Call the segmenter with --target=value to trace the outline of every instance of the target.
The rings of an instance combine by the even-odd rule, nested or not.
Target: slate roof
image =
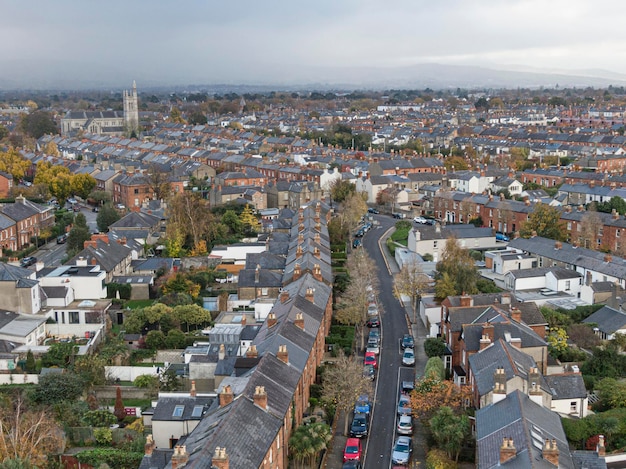
[[[247,254],[246,259],[246,264],[245,269],[255,269],[258,264],[261,268],[261,269],[278,270],[282,271],[285,266],[285,257],[280,255],[274,254],[268,251],[260,253],[251,253]]]
[[[238,288],[247,287],[280,287],[282,284],[282,272],[277,272],[265,269],[259,269],[258,274],[258,282],[256,279],[257,269],[243,269],[239,272],[238,279]]]
[[[553,400],[570,399],[577,399],[587,397],[587,391],[583,379],[582,374],[578,373],[567,373],[563,374],[549,375],[545,376],[545,380],[553,396]]]
[[[604,306],[582,321],[585,323],[596,324],[600,331],[606,334],[613,334],[617,331],[626,328],[626,313],[620,310],[617,310],[608,306]]]
[[[477,469],[489,469],[500,466],[505,468],[518,469],[554,469],[554,466],[542,457],[542,447],[545,439],[555,439],[559,450],[559,468],[574,469],[574,464],[569,449],[568,443],[558,415],[550,410],[531,401],[528,396],[516,390],[504,399],[491,405],[476,411]],[[513,458],[503,464],[499,462],[500,447],[504,438],[512,438],[517,452]]]
[[[494,328],[494,342],[499,339],[516,338],[521,338],[521,348],[547,346],[547,343],[528,326],[512,321],[503,322],[498,317],[498,322],[491,322]],[[467,324],[463,326],[463,336],[465,343],[465,347],[467,351],[478,351],[480,347],[480,340],[483,330],[483,323],[487,321],[481,321],[481,323],[475,324]]]
[[[153,229],[159,226],[161,221],[160,217],[145,213],[140,211],[138,212],[132,211],[108,227],[112,230],[115,230],[119,228],[128,230],[129,229],[137,230],[144,229]]]
[[[33,273],[31,270],[16,266],[0,262],[0,281],[11,282],[30,277]]]
[[[197,416],[192,415],[195,407],[198,406],[203,406],[203,413],[206,412],[216,398],[200,396],[194,397],[184,395],[179,397],[162,397],[158,399],[152,419],[154,421],[175,421],[200,420],[204,414]],[[181,416],[175,416],[174,413],[176,406],[184,406]]]
[[[537,367],[535,360],[529,355],[502,339],[500,339],[481,351],[469,357],[470,368],[476,384],[479,395],[482,396],[492,391],[494,384],[494,374],[497,368],[503,368],[508,382],[516,376],[527,379],[529,371],[531,367]],[[540,378],[540,386],[548,392],[550,392],[543,379]]]
[[[578,450],[570,452],[576,469],[607,469],[607,465],[604,457],[600,457],[596,451],[585,451]]]
[[[119,243],[115,242],[106,243],[98,239],[96,248],[89,246],[81,251],[67,263],[71,264],[75,264],[81,257],[87,260],[88,265],[91,265],[93,259],[95,259],[96,263],[101,266],[104,271],[109,272],[113,271],[117,265],[121,263],[124,259],[130,255],[131,249]]]

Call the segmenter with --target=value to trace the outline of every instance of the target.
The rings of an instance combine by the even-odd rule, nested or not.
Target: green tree
[[[98,190],[95,190],[89,194],[88,199],[92,200],[93,201],[98,205],[102,205],[108,202],[111,202],[112,198],[110,192]]]
[[[0,463],[0,469],[37,469],[29,460],[25,460],[20,458],[16,458],[14,459],[6,459]]]
[[[185,347],[186,343],[186,338],[184,333],[178,329],[171,329],[168,333],[165,342],[165,347],[168,349],[180,349]]]
[[[9,135],[9,131],[7,129],[4,125],[0,125],[0,141],[3,141]]]
[[[29,349],[27,353],[26,361],[25,365],[25,369],[28,373],[32,373],[35,372],[36,368],[36,363],[32,351]]]
[[[101,208],[97,216],[96,220],[99,231],[103,233],[107,231],[110,225],[111,225],[120,219],[120,215],[116,209],[109,203],[105,203]]]
[[[179,236],[182,238],[182,245],[191,248],[195,247],[203,238],[209,246],[217,236],[219,232],[219,223],[216,223],[215,215],[211,211],[208,202],[201,198],[200,194],[189,191],[183,191],[170,197],[168,201],[168,217],[167,232],[168,238],[173,239]]]
[[[568,345],[567,342],[568,338],[566,330],[562,328],[558,327],[554,327],[549,329],[550,330],[546,338],[548,345],[548,349],[550,354],[555,357],[558,357],[568,349]]]
[[[350,196],[356,193],[356,186],[348,180],[336,179],[330,186],[330,192],[332,200],[336,202],[341,203],[345,200]]]
[[[158,350],[166,348],[166,336],[162,331],[158,330],[153,330],[148,332],[145,339],[145,343],[147,348],[153,350]]]
[[[29,114],[23,114],[20,119],[18,126],[21,131],[27,135],[35,139],[38,139],[44,135],[49,134],[58,134],[58,128],[53,118],[50,113],[43,111],[36,111]]]
[[[469,418],[464,415],[456,416],[450,407],[444,406],[439,409],[429,421],[429,426],[437,446],[446,452],[449,458],[458,461],[458,457],[464,441],[469,435],[470,431]]]
[[[534,231],[537,236],[562,241],[567,240],[567,231],[565,228],[565,222],[560,219],[560,212],[557,207],[552,207],[546,204],[536,204],[527,221],[523,223],[520,231],[520,235],[525,238],[530,238]]]
[[[594,388],[600,397],[602,408],[606,409],[619,408],[626,408],[626,383],[619,381],[614,378],[605,378],[595,384]]]
[[[420,264],[414,261],[404,263],[399,273],[395,275],[394,280],[395,287],[398,293],[408,296],[411,300],[411,308],[413,312],[413,323],[417,321],[418,308],[422,293],[428,288],[431,279],[424,273]]]
[[[478,292],[477,283],[479,276],[475,263],[468,250],[461,247],[455,238],[452,237],[447,239],[446,244],[441,259],[437,264],[436,294],[437,298],[443,299],[443,294],[450,295],[452,282],[454,282],[454,296],[462,293],[473,294]]]
[[[66,246],[67,257],[71,258],[84,249],[84,242],[90,239],[91,237],[90,231],[83,213],[78,213],[75,217],[73,226],[69,233]]]
[[[177,305],[173,309],[173,314],[186,331],[189,332],[190,328],[195,330],[200,327],[204,327],[212,324],[212,320],[210,311],[196,304]]]
[[[426,354],[428,358],[437,357],[442,357],[447,349],[445,342],[439,338],[435,338],[431,337],[426,339],[424,343],[424,349]]]
[[[88,355],[84,355],[77,358],[73,368],[74,372],[83,377],[87,386],[96,385],[102,385],[106,383],[105,367],[107,364],[107,360],[96,354],[92,354]]]
[[[454,168],[455,171],[466,170],[470,168],[464,158],[457,156],[453,156],[451,157],[447,157],[444,161],[444,165],[446,169],[450,171]]]
[[[223,213],[221,218],[221,222],[228,227],[230,233],[236,235],[240,235],[243,230],[243,226],[241,221],[237,213],[233,210],[228,210]]]
[[[47,352],[42,357],[42,365],[45,367],[65,367],[71,364],[71,358],[75,350],[75,345],[68,342],[58,342],[50,345]]]
[[[425,377],[433,377],[439,380],[443,380],[445,377],[445,369],[443,361],[440,357],[432,357],[428,359],[425,367],[424,374]]]
[[[0,170],[13,176],[15,184],[24,177],[25,173],[31,166],[31,162],[24,158],[15,148],[11,147],[6,151],[0,151]]]
[[[62,373],[53,373],[40,376],[38,384],[31,390],[31,399],[35,402],[41,404],[50,405],[66,401],[72,401],[77,399],[83,394],[85,387],[85,383],[82,377],[72,372],[66,371]]]

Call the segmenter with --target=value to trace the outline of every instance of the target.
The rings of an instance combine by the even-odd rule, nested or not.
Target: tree
[[[58,134],[58,128],[52,116],[48,112],[42,111],[36,111],[32,113],[21,115],[18,127],[23,133],[35,139],[38,139],[44,135],[49,134]]]
[[[31,162],[24,158],[15,148],[11,147],[6,151],[0,151],[0,170],[13,176],[15,183],[23,178],[26,172],[31,166]]]
[[[85,218],[84,214],[78,213],[75,217],[73,226],[68,235],[66,251],[69,258],[71,258],[84,249],[84,242],[89,240],[91,238],[91,234]]]
[[[165,345],[167,349],[180,349],[185,348],[186,344],[186,338],[184,333],[178,329],[171,329],[168,333],[165,341]]]
[[[342,203],[350,196],[356,193],[356,186],[348,180],[339,179],[335,179],[330,185],[329,189],[332,200],[338,203]]]
[[[166,345],[166,336],[162,331],[158,330],[152,330],[147,333],[145,340],[145,344],[148,349],[153,350],[157,350],[164,349]]]
[[[237,213],[233,210],[228,210],[223,213],[221,220],[222,223],[227,226],[231,234],[240,235],[243,231],[243,226],[241,221]]]
[[[551,355],[555,357],[558,357],[568,349],[568,345],[567,343],[568,337],[565,329],[558,327],[550,328],[549,332],[546,338],[546,342],[548,343],[548,350]]]
[[[119,421],[123,420],[125,416],[126,415],[122,398],[121,387],[117,385],[116,392],[116,398],[114,406],[114,411],[113,413],[118,420]]]
[[[591,325],[582,323],[577,324],[572,324],[567,327],[567,333],[569,340],[576,344],[578,346],[584,348],[591,348],[600,345],[601,339],[595,334]]]
[[[101,207],[99,212],[96,218],[97,227],[100,232],[106,232],[111,225],[120,219],[120,215],[116,209],[110,203],[106,203]]]
[[[105,367],[107,364],[107,360],[97,354],[91,354],[89,355],[84,355],[79,357],[74,364],[73,371],[83,377],[85,382],[86,386],[98,385],[102,385],[106,383]]]
[[[255,214],[254,214],[250,205],[246,205],[243,210],[239,216],[240,221],[246,232],[250,234],[254,234],[258,233],[261,229],[261,225],[258,220]]]
[[[9,460],[20,460],[31,464],[37,467],[45,467],[48,454],[57,454],[65,450],[65,438],[62,430],[46,410],[33,410],[27,409],[21,393],[15,399],[0,406],[0,460],[5,464]],[[18,468],[21,466],[12,466]]]
[[[453,156],[445,158],[444,163],[445,168],[449,171],[452,171],[454,168],[454,171],[467,170],[469,167],[465,159],[459,156]]]
[[[156,200],[165,200],[171,193],[171,189],[170,174],[168,170],[165,166],[155,163],[149,165],[147,173],[147,183]]]
[[[199,194],[188,191],[184,191],[171,196],[168,203],[168,222],[167,229],[168,239],[177,236],[182,236],[183,244],[191,247],[195,246],[202,238],[210,245],[218,233],[215,218],[206,200],[202,199]]]
[[[437,446],[446,452],[448,457],[457,461],[463,442],[469,435],[470,426],[468,417],[464,415],[457,416],[450,407],[442,406],[429,421],[431,431]]]
[[[176,107],[172,107],[171,111],[170,112],[170,116],[168,120],[173,123],[186,124],[185,120],[182,116],[180,109]]]
[[[336,409],[345,413],[344,436],[348,431],[349,420],[348,415],[357,399],[361,395],[371,393],[372,387],[372,383],[369,378],[363,376],[363,365],[355,358],[349,357],[344,354],[342,350],[339,350],[337,360],[326,368],[323,375],[322,394],[324,399],[335,403]]]
[[[29,349],[27,353],[25,368],[26,372],[31,373],[35,372],[36,370],[36,363],[32,351]]]
[[[316,422],[311,424],[299,426],[289,439],[289,449],[290,456],[300,464],[306,464],[309,468],[313,466],[320,452],[326,449],[328,444],[332,438],[332,433],[330,427],[326,424],[322,422]]]
[[[87,199],[89,195],[95,187],[97,183],[94,177],[88,174],[82,173],[72,175],[70,182],[70,187],[71,193],[80,197],[83,199]]]
[[[432,357],[428,359],[425,367],[424,374],[425,377],[433,377],[442,380],[445,378],[445,369],[443,361],[440,357]]]
[[[464,410],[466,401],[471,398],[471,391],[469,386],[464,386],[460,387],[448,380],[442,380],[432,375],[425,375],[416,382],[415,390],[411,393],[411,406],[415,414],[421,419],[429,420],[438,409],[443,406],[447,406],[451,408],[456,412],[460,412]]]
[[[626,383],[618,381],[614,378],[605,378],[595,384],[594,388],[597,392],[600,398],[602,407],[605,409],[622,408],[626,408]]]
[[[399,272],[394,278],[394,284],[398,293],[411,297],[411,307],[413,311],[413,322],[417,322],[417,315],[418,303],[421,298],[422,293],[426,290],[430,282],[430,278],[424,273],[420,264],[417,261],[413,260],[404,264]]]
[[[54,373],[40,376],[37,386],[31,390],[31,399],[35,402],[41,404],[50,405],[65,401],[70,401],[78,399],[83,393],[85,384],[84,379],[80,376],[72,372],[66,371],[62,373]]]
[[[530,238],[534,232],[539,236],[564,242],[567,238],[567,231],[565,227],[565,222],[560,219],[560,213],[558,209],[545,204],[538,203],[530,214],[529,219],[521,225],[520,235],[525,238]]]
[[[43,148],[44,154],[51,156],[58,157],[60,156],[60,151],[59,153],[58,147],[54,140],[50,140]]]
[[[111,192],[96,190],[94,191],[88,195],[88,199],[92,200],[94,202],[99,205],[103,205],[112,201]]]
[[[438,273],[435,287],[437,298],[442,299],[451,294],[452,281],[454,284],[454,296],[462,293],[473,294],[478,292],[477,283],[479,276],[475,263],[468,250],[461,247],[455,238],[451,237],[447,239],[441,259],[437,264],[437,271]],[[445,294],[447,296],[439,296]]]
[[[354,231],[360,222],[362,217],[367,212],[367,206],[363,194],[354,193],[346,198],[342,204],[337,216],[335,219],[338,220],[342,236],[348,237],[350,233]]]
[[[183,323],[187,332],[190,332],[190,325],[195,330],[200,327],[204,327],[213,323],[210,312],[204,308],[196,304],[177,305],[173,309],[173,314],[178,320],[182,327]]]
[[[426,339],[424,343],[424,349],[426,354],[428,358],[437,357],[442,357],[444,354],[447,348],[445,343],[442,339],[438,338],[431,337]]]

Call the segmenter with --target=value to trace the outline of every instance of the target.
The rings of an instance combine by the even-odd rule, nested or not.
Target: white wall
[[[105,366],[105,375],[114,379],[119,379],[122,381],[134,381],[139,376],[145,375],[158,376],[157,369],[159,368],[155,366],[150,367],[122,366]]]
[[[552,400],[551,405],[551,410],[560,414],[565,415],[569,415],[576,416],[580,418],[586,417],[588,413],[588,398],[578,398],[575,399]],[[576,406],[577,413],[572,413],[571,408],[571,402],[577,402]]]
[[[15,374],[0,374],[0,385],[11,384],[18,384],[31,383],[36,384],[38,383],[39,375],[35,374],[21,374],[17,373]]]

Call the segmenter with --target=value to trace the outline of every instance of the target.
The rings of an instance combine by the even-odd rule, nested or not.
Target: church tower
[[[124,120],[125,130],[129,135],[133,132],[137,133],[139,125],[138,102],[136,83],[133,81],[132,91],[123,90],[123,100]]]

